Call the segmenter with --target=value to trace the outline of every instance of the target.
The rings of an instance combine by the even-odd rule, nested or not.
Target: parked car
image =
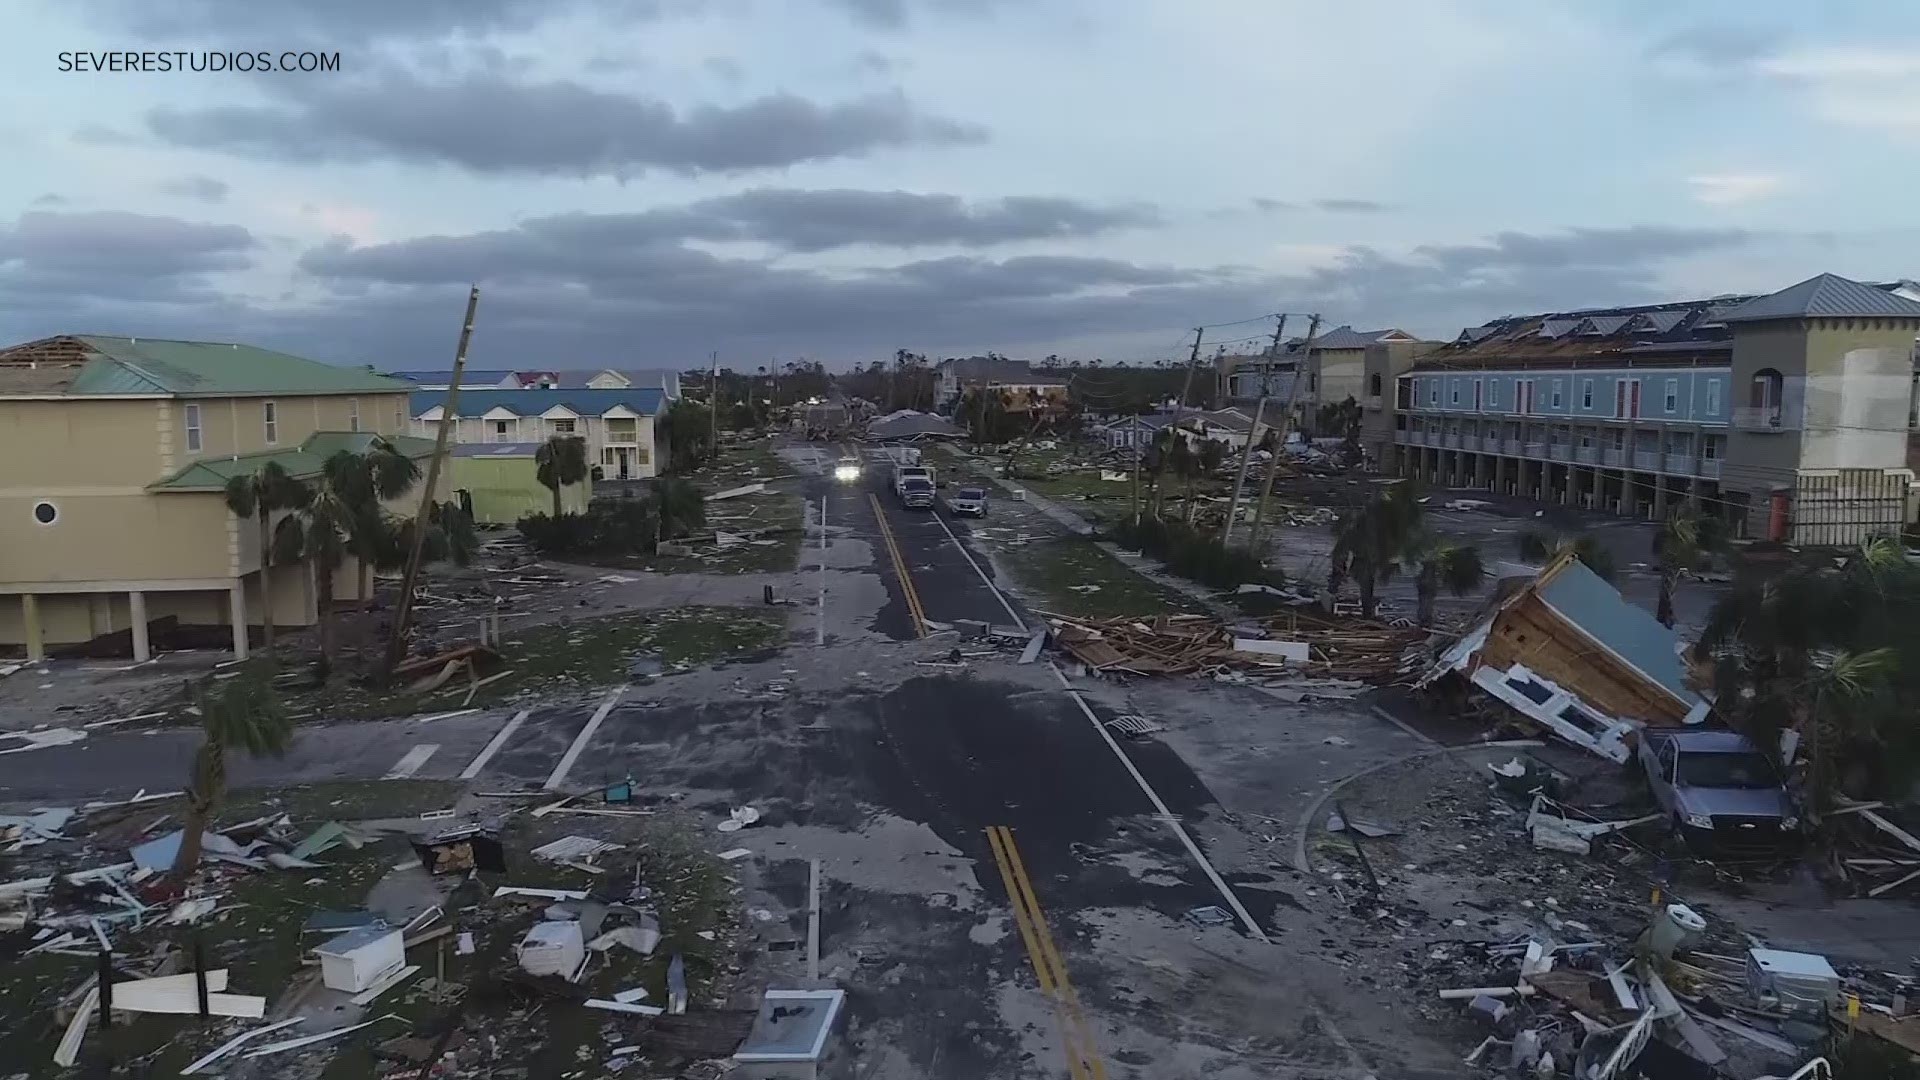
[[[1719,730],[1666,731],[1645,728],[1642,733],[1637,754],[1655,801],[1690,847],[1706,855],[1774,854],[1791,842],[1799,826],[1797,811],[1776,770],[1759,748],[1739,733]]]
[[[974,516],[982,518],[986,516],[988,503],[986,490],[979,487],[964,487],[959,489],[946,500],[947,509],[953,516]]]
[[[902,481],[899,488],[899,497],[905,508],[932,510],[935,502],[935,494],[933,482],[927,478],[911,477]]]

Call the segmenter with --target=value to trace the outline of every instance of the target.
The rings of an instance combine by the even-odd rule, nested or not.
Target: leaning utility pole
[[[710,414],[710,453],[717,449],[718,413],[719,408],[718,385],[718,355],[716,350],[710,354],[709,410]]]
[[[458,423],[457,400],[477,309],[478,288],[475,284],[470,290],[448,390],[435,440],[435,449],[426,473],[420,507],[414,524],[412,549],[405,567],[401,590],[395,612],[383,674],[389,677],[405,656],[407,645],[407,629],[437,485],[446,453],[450,426]]]
[[[1243,451],[1232,499],[1224,528],[1222,540],[1223,546],[1230,544],[1237,518],[1255,439],[1258,434],[1271,388],[1272,365],[1277,361],[1287,315],[1283,313],[1276,316],[1277,322],[1269,352],[1269,359],[1263,372],[1261,393]]]
[[[1311,315],[1308,332],[1302,344],[1301,360],[1295,364],[1293,381],[1289,389],[1284,410],[1276,429],[1278,436],[1259,494],[1249,536],[1249,549],[1258,554],[1263,519],[1298,398],[1303,374],[1302,368],[1310,359],[1321,316],[1317,313]]]
[[[1194,340],[1180,394],[1175,403],[1172,417],[1167,428],[1172,441],[1181,438],[1178,427],[1197,363],[1204,327],[1196,327]],[[1171,441],[1168,452],[1157,462],[1153,471],[1153,493],[1151,509],[1155,517],[1159,516],[1162,497],[1159,483],[1164,470],[1166,457],[1171,454]]]

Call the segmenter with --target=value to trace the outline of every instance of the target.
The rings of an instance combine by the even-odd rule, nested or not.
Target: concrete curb
[[[1546,745],[1542,740],[1504,740],[1495,742],[1473,743],[1455,747],[1440,747],[1417,751],[1373,765],[1340,779],[1317,797],[1300,816],[1297,820],[1293,860],[1294,868],[1303,875],[1315,876],[1308,854],[1307,838],[1313,822],[1328,801],[1350,784],[1375,773],[1394,766],[1428,758],[1474,750],[1494,748],[1528,748]]]

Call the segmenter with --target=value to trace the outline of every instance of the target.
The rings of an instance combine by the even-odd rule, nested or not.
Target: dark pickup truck
[[[1797,811],[1774,767],[1758,747],[1737,732],[1717,730],[1646,731],[1642,731],[1638,755],[1654,799],[1689,846],[1704,854],[1765,856],[1778,853],[1793,841],[1799,826]]]
[[[935,487],[931,480],[913,477],[902,480],[899,489],[899,496],[903,506],[910,509],[932,509],[935,504]]]

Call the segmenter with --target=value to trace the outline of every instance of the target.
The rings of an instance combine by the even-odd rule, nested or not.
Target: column
[[[1687,477],[1685,484],[1685,498],[1688,509],[1693,512],[1698,513],[1700,506],[1699,490],[1700,482],[1696,477]]]
[[[1504,456],[1494,456],[1494,491],[1504,495],[1507,476],[1509,459]]]
[[[230,617],[233,627],[233,642],[236,659],[246,659],[249,655],[248,629],[244,585],[244,579],[235,579],[229,590]]]
[[[147,662],[151,657],[148,629],[148,617],[144,593],[136,590],[128,593],[133,654],[133,659],[137,662]]]
[[[36,594],[21,594],[21,600],[27,662],[37,664],[45,661],[45,657],[43,635],[38,603]]]
[[[1564,466],[1564,482],[1560,494],[1560,501],[1564,506],[1572,507],[1577,505],[1577,471],[1574,465],[1570,463]]]
[[[1653,503],[1653,515],[1655,520],[1663,520],[1667,517],[1668,496],[1666,476],[1656,473],[1653,477],[1654,490]]]

